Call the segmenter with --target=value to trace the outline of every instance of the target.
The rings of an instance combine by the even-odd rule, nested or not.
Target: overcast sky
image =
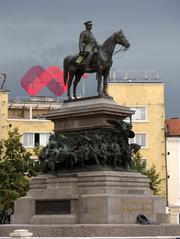
[[[165,84],[165,95],[166,117],[179,117],[180,115],[180,53],[180,0],[0,0],[0,72],[5,72],[7,75],[7,86],[10,91],[10,98],[29,96],[20,86],[20,81],[25,72],[34,65],[38,64],[46,68],[51,65],[56,65],[62,67],[63,58],[70,54],[74,54],[78,52],[78,46],[79,34],[84,28],[83,23],[88,20],[93,20],[93,32],[98,42],[101,43],[114,32],[122,29],[131,44],[131,48],[121,57],[115,56],[113,59],[113,68],[124,71],[129,70],[137,70],[144,71],[149,70],[159,72],[161,78]],[[85,82],[85,89],[86,95],[92,95],[96,93],[95,89],[96,85],[94,79],[91,78]],[[52,95],[46,88],[39,95]],[[79,93],[81,93],[81,87],[79,87]]]

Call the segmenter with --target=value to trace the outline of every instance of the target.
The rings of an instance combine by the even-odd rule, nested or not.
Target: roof
[[[176,136],[180,136],[180,119],[178,118],[169,118],[171,119],[167,119],[166,122],[167,131],[167,135],[171,137]]]

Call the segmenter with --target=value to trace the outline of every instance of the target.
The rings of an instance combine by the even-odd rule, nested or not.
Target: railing
[[[133,70],[123,71],[113,69],[110,71],[109,82],[141,82],[156,81],[160,81],[159,73],[155,71],[142,71],[136,70],[138,71]]]
[[[25,97],[18,96],[14,99],[9,101],[13,103],[24,102],[30,102],[34,103],[35,102],[40,102],[38,103],[42,102],[42,103],[46,102],[50,103],[54,102],[58,102],[60,101],[59,97],[43,96],[35,96]]]

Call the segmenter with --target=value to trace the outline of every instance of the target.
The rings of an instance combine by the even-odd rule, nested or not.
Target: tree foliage
[[[158,194],[160,191],[160,184],[162,180],[161,178],[160,180],[160,175],[161,174],[157,173],[156,168],[154,164],[152,164],[152,165],[148,170],[147,168],[146,174],[150,179],[151,180],[150,184],[150,188],[152,189],[154,194]]]
[[[156,168],[154,164],[149,168],[147,168],[147,164],[145,160],[143,160],[141,155],[139,150],[138,152],[134,153],[132,153],[132,169],[135,170],[136,170],[147,176],[150,180],[150,187],[152,190],[154,194],[158,194],[160,190],[160,184],[162,180],[160,179],[160,175],[156,170]]]
[[[7,213],[9,209],[13,209],[13,202],[19,197],[24,196],[29,186],[29,181],[30,177],[36,175],[36,168],[34,164],[33,159],[31,159],[31,153],[27,152],[20,141],[21,137],[19,133],[17,128],[13,129],[10,129],[8,133],[8,139],[0,142],[0,224],[7,222]]]

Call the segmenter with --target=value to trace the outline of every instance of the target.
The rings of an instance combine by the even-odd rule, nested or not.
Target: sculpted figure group
[[[120,170],[127,170],[131,169],[131,149],[128,142],[128,139],[134,137],[134,133],[131,130],[130,125],[122,121],[121,122],[113,121],[108,122],[114,127],[111,129],[103,129],[69,133],[51,135],[50,140],[47,146],[43,148],[40,155],[40,159],[42,172],[46,173],[50,172],[55,173],[72,170],[88,170],[86,169],[95,170],[107,169]]]

